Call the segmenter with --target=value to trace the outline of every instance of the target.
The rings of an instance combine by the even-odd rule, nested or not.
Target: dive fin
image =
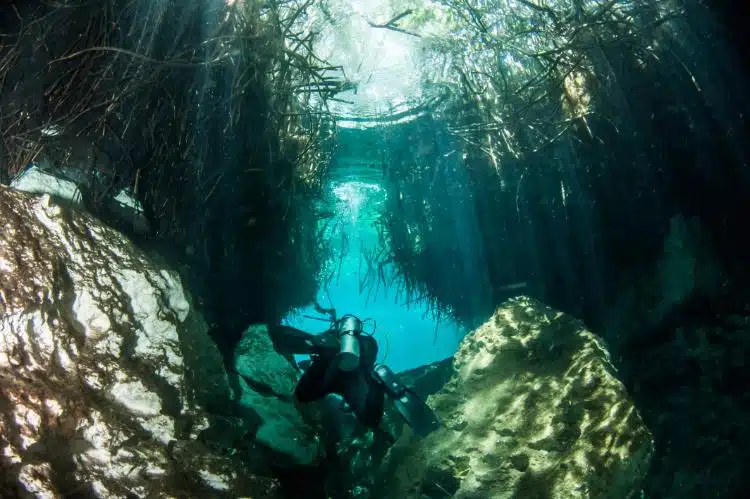
[[[432,410],[415,393],[399,382],[395,374],[387,366],[380,364],[373,369],[376,377],[384,386],[386,390],[393,399],[394,405],[400,414],[416,434],[423,437],[439,428],[441,424]]]
[[[268,332],[273,344],[275,350],[281,354],[308,354],[315,353],[316,347],[315,335],[303,331],[290,326],[282,325],[269,325]]]
[[[417,395],[407,388],[401,397],[393,401],[395,406],[401,415],[411,427],[415,434],[424,437],[442,426],[434,413]]]

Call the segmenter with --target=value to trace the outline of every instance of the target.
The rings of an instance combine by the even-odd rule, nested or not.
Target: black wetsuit
[[[296,398],[303,403],[318,400],[332,393],[340,395],[351,408],[359,420],[366,426],[373,428],[377,428],[383,416],[385,393],[385,387],[375,379],[372,372],[376,361],[378,349],[376,339],[362,334],[359,338],[360,346],[360,362],[358,368],[352,371],[342,371],[336,364],[338,349],[334,348],[320,347],[312,357],[312,363],[304,373],[296,386],[295,393]],[[331,331],[327,331],[325,335],[336,335]]]

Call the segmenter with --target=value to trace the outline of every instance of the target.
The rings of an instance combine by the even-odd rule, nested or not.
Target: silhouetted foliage
[[[0,133],[4,139],[0,153],[0,172],[6,182],[33,161],[44,161],[62,175],[85,181],[87,208],[107,220],[106,200],[126,188],[142,203],[153,230],[147,239],[170,242],[197,273],[196,281],[211,291],[207,311],[222,335],[238,335],[251,320],[275,320],[287,309],[314,298],[315,278],[324,250],[316,233],[315,201],[320,195],[328,163],[326,143],[332,134],[330,114],[309,102],[314,94],[323,103],[346,81],[313,53],[313,35],[305,30],[308,1],[183,2],[109,0],[102,2],[67,0],[60,2],[16,2],[0,9]]]

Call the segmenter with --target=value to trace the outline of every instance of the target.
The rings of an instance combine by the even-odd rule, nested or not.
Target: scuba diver
[[[295,402],[306,403],[322,399],[331,394],[340,395],[362,424],[376,432],[381,431],[379,427],[384,413],[386,393],[391,398],[396,409],[417,435],[424,436],[441,426],[433,412],[412,390],[400,383],[391,369],[382,364],[376,364],[378,345],[372,334],[364,332],[363,321],[353,315],[348,314],[336,319],[335,309],[324,309],[316,304],[317,311],[328,313],[331,318],[331,326],[323,334],[311,334],[289,326],[281,325],[268,327],[275,350],[282,354],[310,354],[311,361],[296,385],[295,392]]]

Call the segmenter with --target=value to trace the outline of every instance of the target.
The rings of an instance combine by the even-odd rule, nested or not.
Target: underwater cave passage
[[[392,263],[385,261],[385,255],[390,255],[389,242],[377,228],[384,215],[387,193],[380,179],[381,175],[377,168],[356,166],[357,158],[347,157],[333,167],[324,202],[330,209],[325,217],[319,221],[321,233],[327,242],[330,256],[324,264],[318,280],[320,285],[315,301],[324,308],[334,307],[339,318],[345,314],[353,314],[365,321],[365,334],[373,334],[379,345],[378,362],[386,364],[395,371],[403,371],[452,357],[466,329],[448,317],[440,315],[427,299],[416,300],[405,291],[404,278]],[[313,304],[289,313],[283,323],[314,333],[323,332],[328,328],[327,318]]]
[[[211,0],[207,2],[34,0],[4,3],[0,13],[0,437],[2,483],[66,497],[95,483],[122,495],[122,483],[148,497],[260,497],[248,475],[268,478],[257,487],[294,487],[285,497],[409,498],[421,466],[423,496],[498,497],[750,497],[746,476],[750,429],[750,271],[747,215],[750,211],[750,58],[741,3],[716,0]],[[374,463],[389,442],[350,438],[342,455],[336,446],[363,428],[377,429],[384,407],[366,402],[388,399],[416,434],[429,435],[442,419],[449,430],[426,443],[404,438],[381,471]],[[324,391],[342,396],[328,405],[330,419],[292,403],[312,402]],[[324,481],[344,476],[350,495],[323,494]],[[317,364],[290,366],[289,354],[315,351]],[[363,319],[332,329],[330,311]],[[555,472],[570,493],[550,493]],[[433,446],[434,463],[411,450]],[[203,491],[192,494],[163,489],[183,486]],[[328,365],[342,372],[332,385]]]

